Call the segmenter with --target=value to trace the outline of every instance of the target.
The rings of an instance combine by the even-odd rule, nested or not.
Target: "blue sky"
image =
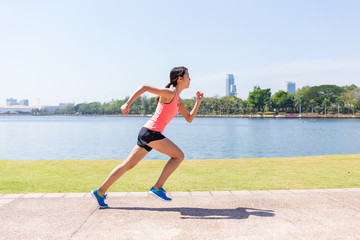
[[[203,91],[206,96],[225,96],[225,74],[234,73],[239,98],[245,99],[254,86],[258,85],[262,88],[271,88],[273,94],[281,88],[281,84],[286,81],[296,82],[298,88],[307,85],[335,84],[340,86],[352,84],[360,85],[360,1],[308,0],[273,0],[171,1],[76,1],[72,0],[58,1],[8,1],[2,0],[0,6],[0,105],[5,105],[5,98],[29,99],[31,105],[47,105],[56,105],[61,102],[73,102],[77,103],[94,101],[107,102],[113,99],[121,99],[133,93],[141,83],[164,87],[169,80],[169,72],[175,66],[187,66],[192,80],[190,88],[182,93],[183,98],[192,98],[197,90]]]

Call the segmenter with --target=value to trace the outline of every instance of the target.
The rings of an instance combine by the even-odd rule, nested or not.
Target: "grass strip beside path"
[[[360,154],[352,155],[336,155],[288,158],[226,159],[202,160],[185,160],[169,179],[164,187],[169,191],[210,191],[233,190],[264,190],[287,189],[312,189],[335,188],[360,188]],[[84,192],[88,192],[102,184],[112,169],[123,161],[119,160],[78,160],[22,161],[0,160],[0,194],[31,193]],[[110,192],[123,192],[148,191],[158,178],[166,161],[156,160],[143,160],[135,168],[128,172],[109,189]]]

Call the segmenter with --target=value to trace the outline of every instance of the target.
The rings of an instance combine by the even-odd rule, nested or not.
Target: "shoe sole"
[[[166,200],[160,197],[151,191],[149,191],[149,195],[152,196],[154,196],[161,200],[165,202],[169,202],[173,200],[172,199],[170,200]]]
[[[94,193],[91,191],[90,194],[91,192],[91,196],[95,199],[98,204],[99,208],[104,209],[104,208],[108,208],[110,206],[100,206],[96,197]]]

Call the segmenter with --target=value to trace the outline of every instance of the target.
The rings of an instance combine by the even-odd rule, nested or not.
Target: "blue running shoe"
[[[152,187],[149,192],[150,195],[156,196],[160,198],[162,200],[167,201],[171,201],[172,199],[166,196],[166,192],[162,187],[158,190],[154,190],[156,189],[153,187]]]
[[[107,208],[108,206],[109,205],[105,203],[104,200],[106,199],[107,195],[107,194],[103,196],[103,197],[98,194],[98,190],[97,189],[92,191],[91,190],[91,195],[96,199],[100,208]]]

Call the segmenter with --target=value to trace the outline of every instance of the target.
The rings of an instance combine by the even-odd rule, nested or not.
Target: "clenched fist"
[[[204,95],[203,92],[197,91],[196,96],[196,100],[198,101],[202,101]]]

